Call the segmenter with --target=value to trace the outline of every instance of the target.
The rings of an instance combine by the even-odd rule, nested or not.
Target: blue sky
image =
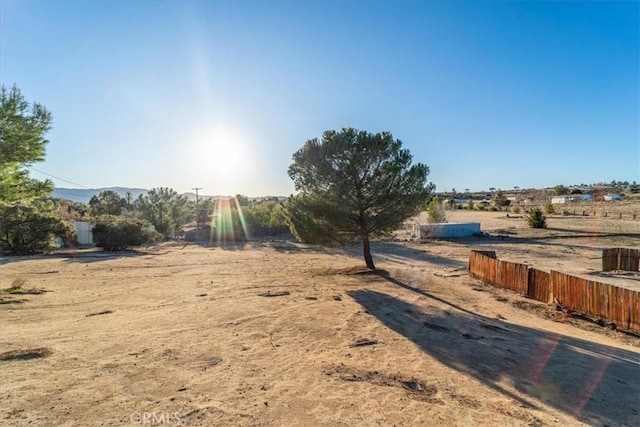
[[[617,180],[640,181],[640,2],[375,1],[138,1],[0,1],[0,83],[18,85],[28,100],[42,102],[55,117],[45,160],[33,167],[61,179],[52,179],[58,187],[76,187],[63,179],[87,187],[129,186],[147,188],[167,186],[184,193],[197,185],[204,194],[289,195],[294,188],[286,172],[293,153],[309,139],[320,136],[324,130],[349,126],[373,132],[389,130],[413,153],[414,161],[428,164],[437,190],[536,187]],[[34,178],[50,177],[34,171]]]

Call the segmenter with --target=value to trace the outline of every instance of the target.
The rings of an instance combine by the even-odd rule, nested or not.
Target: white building
[[[607,201],[617,201],[622,200],[622,196],[621,196],[618,194],[607,194],[605,195],[604,196],[604,200]]]
[[[551,198],[551,203],[554,204],[560,204],[569,203],[574,201],[574,198],[571,196],[555,196]]]
[[[70,221],[71,224],[75,226],[77,234],[77,240],[78,244],[83,245],[93,245],[93,235],[92,231],[94,224],[84,221]]]

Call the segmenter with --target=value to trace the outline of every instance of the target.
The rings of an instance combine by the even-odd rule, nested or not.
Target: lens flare
[[[249,230],[241,206],[236,197],[229,197],[225,198],[217,198],[213,211],[214,225],[211,229],[210,241],[214,241],[220,244],[235,242],[246,240],[249,236]]]
[[[239,202],[237,197],[234,197],[234,200],[235,204],[238,214],[241,226],[245,236],[248,240],[249,236],[249,228],[247,224],[247,222],[244,215],[242,211],[242,208]]]

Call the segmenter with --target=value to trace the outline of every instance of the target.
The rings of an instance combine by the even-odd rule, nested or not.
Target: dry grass
[[[47,291],[43,289],[38,289],[33,287],[29,288],[26,288],[28,281],[26,277],[21,276],[13,280],[11,286],[5,289],[0,289],[0,293],[12,295],[35,295],[43,293]]]

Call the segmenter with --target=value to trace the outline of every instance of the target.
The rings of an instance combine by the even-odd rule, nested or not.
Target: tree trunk
[[[371,253],[370,248],[369,236],[365,234],[362,238],[363,248],[363,253],[365,261],[367,268],[372,269],[370,270],[375,270],[375,267]]]

